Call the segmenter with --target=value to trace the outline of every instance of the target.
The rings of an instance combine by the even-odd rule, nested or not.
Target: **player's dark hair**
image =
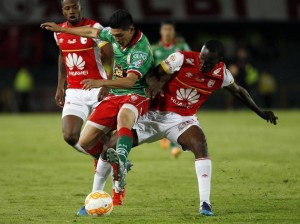
[[[176,25],[174,21],[170,20],[163,20],[160,25],[162,27],[164,25],[170,25],[174,27],[174,29]]]
[[[220,41],[216,40],[210,40],[208,41],[204,44],[205,46],[210,52],[215,53],[219,56],[220,59],[224,59],[224,47],[222,43]]]
[[[79,0],[75,0],[75,1],[81,5],[81,1]],[[61,4],[62,6],[65,0],[61,0]]]
[[[128,30],[133,24],[133,20],[131,15],[127,10],[123,9],[119,9],[113,13],[109,19],[109,26],[114,29],[119,29]]]

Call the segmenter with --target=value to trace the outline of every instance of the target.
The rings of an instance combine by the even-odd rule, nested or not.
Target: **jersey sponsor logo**
[[[80,37],[80,40],[81,44],[86,44],[87,42],[87,38],[85,37]]]
[[[190,89],[181,88],[176,90],[176,99],[173,97],[171,97],[171,101],[178,106],[189,108],[192,108],[193,104],[197,103],[199,101],[200,95],[196,90]]]
[[[133,55],[133,59],[140,59],[144,61],[146,61],[148,57],[147,54],[141,51],[136,51]]]
[[[134,67],[138,68],[143,64],[143,60],[139,60],[137,61],[136,61],[133,63]]]
[[[213,75],[217,76],[221,76],[221,74],[219,74],[222,68],[219,68],[213,71]]]
[[[64,39],[63,38],[59,38],[59,43],[63,43]]]
[[[75,44],[76,43],[76,39],[70,39],[66,42],[69,44]]]
[[[83,70],[85,65],[85,62],[81,56],[77,57],[79,56],[75,53],[69,53],[66,58],[66,64],[69,68],[71,70],[75,69],[73,68],[75,67],[79,69],[79,70]]]
[[[187,64],[194,65],[196,64],[194,62],[195,60],[191,58],[186,58],[186,60],[185,60]]]
[[[210,79],[207,84],[208,87],[213,87],[215,83],[215,80]]]

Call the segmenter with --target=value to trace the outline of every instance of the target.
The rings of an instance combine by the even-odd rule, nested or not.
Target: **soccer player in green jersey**
[[[153,65],[154,62],[151,47],[146,36],[140,31],[134,27],[131,14],[126,10],[120,9],[113,13],[109,20],[109,27],[101,29],[85,26],[87,27],[65,28],[51,22],[41,24],[41,27],[48,30],[61,33],[61,32],[91,38],[97,38],[112,43],[114,54],[114,75],[113,80],[100,80],[86,79],[82,81],[83,89],[90,89],[96,87],[106,87],[111,88],[109,95],[101,101],[89,118],[81,134],[79,141],[80,146],[88,153],[95,155],[95,151],[99,151],[99,156],[102,149],[99,149],[99,140],[110,131],[117,129],[118,138],[117,142],[116,151],[113,149],[107,149],[107,160],[104,160],[100,157],[95,175],[93,190],[103,190],[103,185],[99,186],[97,179],[104,173],[108,175],[111,165],[114,171],[115,189],[118,193],[124,189],[125,183],[125,178],[127,171],[124,165],[127,161],[127,157],[132,147],[133,139],[131,129],[139,117],[141,115],[148,111],[149,104],[149,100],[146,96],[145,89],[147,85],[142,79]],[[100,163],[105,169],[97,169]]]
[[[154,60],[155,65],[158,65],[169,56],[169,55],[178,51],[190,51],[190,47],[189,46],[182,37],[177,37],[176,34],[175,25],[172,21],[166,20],[161,23],[160,30],[160,34],[161,38],[157,43],[153,44],[152,45],[153,54]]]
[[[190,51],[190,47],[189,46],[182,37],[178,37],[176,36],[176,32],[175,23],[169,20],[166,20],[161,23],[160,30],[160,36],[161,36],[160,40],[156,43],[152,45],[153,54],[155,66],[159,65],[160,63],[173,53],[180,51]],[[163,149],[167,149],[169,148],[171,149],[171,153],[176,159],[182,151],[177,145],[169,141],[169,140],[165,138],[160,140],[160,144]]]

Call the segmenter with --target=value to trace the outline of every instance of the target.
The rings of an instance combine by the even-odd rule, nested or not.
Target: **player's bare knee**
[[[64,139],[69,145],[74,146],[76,145],[79,139],[80,134],[74,133],[72,133],[64,132],[64,136],[63,134]]]

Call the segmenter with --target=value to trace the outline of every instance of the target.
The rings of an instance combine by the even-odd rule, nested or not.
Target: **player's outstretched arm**
[[[83,89],[88,90],[99,87],[107,87],[113,89],[128,89],[132,87],[136,82],[138,78],[138,76],[134,73],[129,73],[128,72],[127,77],[122,78],[113,80],[104,80],[86,79],[80,82],[83,84]]]
[[[260,109],[255,103],[247,91],[247,90],[240,86],[235,83],[233,83],[228,86],[224,87],[227,90],[233,95],[255,112],[262,118],[275,125],[277,124],[277,121],[278,117],[276,117],[272,111],[265,111]]]
[[[45,22],[47,23],[43,23],[39,26],[43,29],[49,30],[55,32],[61,32],[75,35],[84,37],[93,38],[97,38],[98,32],[101,30],[96,28],[84,26],[71,28],[62,27],[53,22]]]

